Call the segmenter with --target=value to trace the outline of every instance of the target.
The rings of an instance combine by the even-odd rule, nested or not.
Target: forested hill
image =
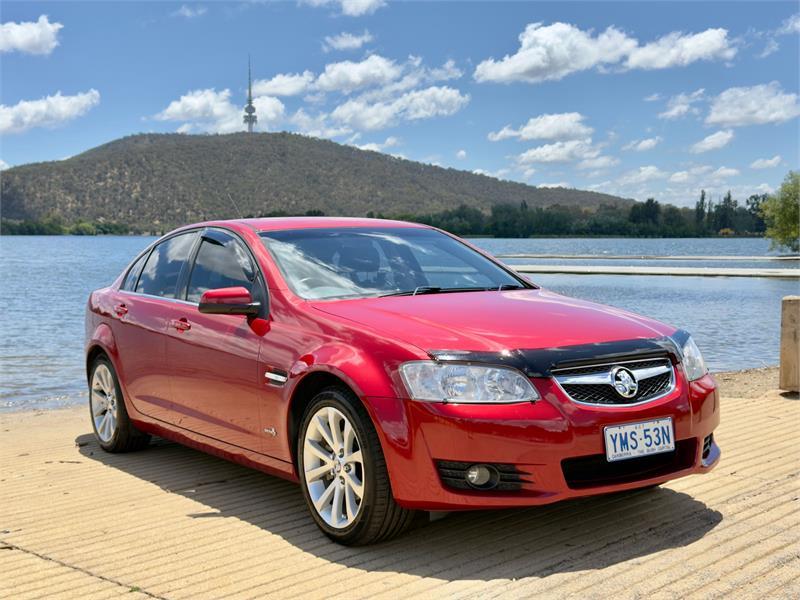
[[[592,209],[604,204],[629,206],[633,201],[601,193],[561,188],[538,188],[467,172],[419,163],[328,141],[287,133],[236,134],[220,135],[144,134],[123,138],[62,161],[22,165],[2,172],[2,219],[36,221],[55,218],[67,224],[82,222],[120,223],[135,231],[150,232],[164,231],[178,225],[208,219],[267,215],[273,213],[304,214],[308,211],[320,211],[328,215],[365,216],[369,211],[386,215],[431,214],[465,204],[488,213],[493,204],[526,204],[531,207],[558,205]]]

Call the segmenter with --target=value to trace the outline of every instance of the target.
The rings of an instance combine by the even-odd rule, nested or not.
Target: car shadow
[[[331,562],[370,571],[399,572],[445,580],[491,580],[500,578],[545,577],[554,573],[600,569],[634,559],[644,558],[667,549],[683,547],[703,537],[721,522],[722,515],[691,496],[662,487],[568,501],[552,505],[519,509],[449,513],[429,521],[425,512],[411,531],[395,540],[367,547],[348,548],[332,543],[314,526],[297,485],[158,438],[144,451],[126,454],[110,454],[101,450],[91,433],[77,437],[76,446],[84,457],[156,485],[166,493],[187,497],[207,508],[187,515],[195,519],[234,517],[280,537],[300,549]]]

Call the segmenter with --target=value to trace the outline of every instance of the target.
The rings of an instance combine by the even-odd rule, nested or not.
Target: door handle
[[[170,321],[170,326],[174,328],[180,332],[187,331],[191,329],[191,325],[185,317],[180,319],[174,319]]]
[[[128,313],[128,309],[125,304],[119,304],[114,306],[114,311],[117,315],[117,316],[121,318],[122,317]]]

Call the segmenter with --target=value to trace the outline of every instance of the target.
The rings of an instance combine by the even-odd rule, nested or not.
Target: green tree
[[[764,233],[765,229],[765,224],[762,213],[762,205],[768,197],[768,194],[753,194],[746,201],[746,209],[752,219],[752,231],[755,233]]]
[[[800,173],[791,170],[785,178],[778,192],[765,200],[762,204],[762,210],[766,226],[766,234],[772,241],[773,247],[785,247],[794,252],[800,251]]]
[[[705,222],[706,218],[706,194],[705,189],[701,190],[700,198],[696,204],[695,209],[695,227],[698,234],[703,234],[706,230]]]

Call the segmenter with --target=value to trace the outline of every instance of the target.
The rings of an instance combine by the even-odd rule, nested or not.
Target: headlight
[[[472,403],[510,403],[532,401],[538,399],[539,395],[529,380],[520,372],[512,368],[442,363],[431,361],[415,361],[404,363],[400,368],[400,373],[412,399],[437,402]]]
[[[699,379],[705,375],[708,371],[703,359],[702,354],[693,339],[690,336],[682,348],[684,370],[689,381],[693,381]]]

